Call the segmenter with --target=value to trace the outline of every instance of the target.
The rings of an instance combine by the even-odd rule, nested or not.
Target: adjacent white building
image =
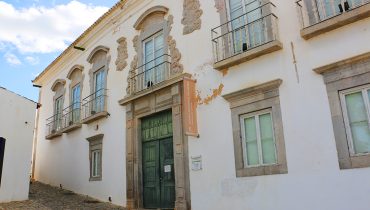
[[[23,97],[1,87],[0,88],[0,140],[0,202],[6,202],[27,200],[28,198],[32,156],[32,148],[35,124],[36,102]]]
[[[370,190],[370,54],[370,4],[364,0],[311,0],[289,1],[247,0],[188,0],[178,1],[156,0],[124,0],[119,2],[87,30],[34,80],[34,84],[42,86],[40,97],[41,108],[38,124],[35,178],[42,182],[71,190],[132,209],[143,209],[244,210],[345,210],[349,209],[368,210],[370,205],[368,197]]]

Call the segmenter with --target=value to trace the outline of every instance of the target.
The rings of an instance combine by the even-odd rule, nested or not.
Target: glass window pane
[[[257,141],[256,122],[255,117],[250,117],[252,118],[247,118],[244,120],[245,130],[245,135],[247,159],[247,165],[250,166],[257,165],[259,164],[258,147]]]
[[[271,114],[269,112],[268,114],[260,115],[259,119],[260,119],[261,142],[262,147],[262,151],[263,163],[266,164],[272,164],[276,163],[276,152],[274,138],[272,120]]]
[[[352,134],[352,138],[354,146],[354,150],[356,154],[370,152],[370,132],[368,119],[365,105],[363,97],[361,91],[356,93],[349,94],[345,96],[350,128]]]
[[[97,161],[96,159],[97,163],[96,170],[96,175],[99,176],[100,176],[101,160],[100,162],[101,156],[101,155],[100,151],[97,151]]]

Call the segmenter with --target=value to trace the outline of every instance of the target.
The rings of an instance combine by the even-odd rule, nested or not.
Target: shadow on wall
[[[4,138],[0,137],[0,188],[1,186],[1,182],[2,174],[3,164],[5,149],[5,142],[6,140]]]

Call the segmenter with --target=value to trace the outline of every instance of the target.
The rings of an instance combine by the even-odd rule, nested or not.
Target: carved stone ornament
[[[181,58],[181,54],[177,48],[176,47],[176,41],[171,37],[173,36],[168,36],[167,41],[168,44],[171,57],[171,73],[169,74],[174,75],[179,74],[183,72],[183,66],[180,62]]]
[[[117,58],[115,63],[117,67],[117,71],[122,71],[127,65],[127,63],[126,59],[128,58],[127,43],[127,42],[125,37],[123,37],[119,39],[118,38],[117,43],[120,45],[117,48]]]
[[[183,30],[183,34],[186,35],[191,33],[201,28],[201,17],[203,13],[203,12],[200,8],[200,4],[199,0],[184,0],[183,5],[183,16],[182,23],[184,26]]]
[[[176,42],[173,38],[173,37],[169,35],[167,39],[167,42],[171,57],[171,70],[170,74],[173,75],[179,74],[183,72],[183,66],[180,62],[181,58],[181,54],[179,50],[176,47]],[[175,18],[171,15],[169,15],[168,18],[167,22],[169,30],[169,32],[170,32],[172,28],[172,24],[174,23],[173,18]]]
[[[133,44],[136,54],[133,59],[130,65],[130,69],[127,80],[128,84],[128,85],[126,89],[126,92],[129,96],[132,92],[133,93],[134,88],[136,84],[135,83],[135,79],[131,79],[135,76],[135,70],[137,69],[138,61],[139,42],[139,37],[140,36],[136,35],[133,40]]]
[[[219,13],[225,10],[225,4],[224,0],[215,0],[215,7]]]

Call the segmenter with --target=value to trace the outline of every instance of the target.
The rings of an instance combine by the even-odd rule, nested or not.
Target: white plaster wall
[[[28,199],[29,183],[30,179],[31,161],[34,127],[35,123],[36,103],[22,97],[12,92],[0,88],[0,136],[6,139],[4,159],[1,184],[0,189],[0,203],[2,202],[19,201]]]
[[[119,106],[117,101],[125,97],[129,67],[135,53],[132,44],[133,37],[138,33],[132,27],[139,16],[147,9],[156,5],[165,5],[174,17],[174,24],[171,32],[182,55],[181,63],[186,71],[194,75],[197,80],[197,88],[202,98],[212,95],[212,90],[224,85],[222,94],[230,93],[255,85],[279,78],[283,80],[280,90],[280,95],[288,168],[288,174],[242,178],[236,178],[231,119],[229,105],[222,97],[218,97],[207,105],[199,105],[198,110],[198,119],[200,138],[189,138],[189,157],[202,155],[204,167],[202,171],[196,172],[190,171],[192,210],[222,210],[226,209],[241,210],[343,210],[347,209],[368,210],[370,205],[368,195],[370,191],[370,168],[346,170],[339,169],[328,99],[322,77],[313,72],[313,68],[344,59],[370,51],[370,20],[368,19],[354,23],[306,41],[299,36],[300,27],[294,0],[276,1],[280,40],[284,44],[284,49],[233,67],[224,75],[212,68],[213,61],[210,29],[220,25],[219,16],[214,5],[214,0],[200,0],[203,12],[201,29],[189,35],[182,36],[182,1],[149,0],[151,1],[135,1],[128,11],[123,11],[116,25],[110,22],[108,28],[98,33],[82,45],[88,49],[84,52],[77,52],[44,79],[41,98],[42,108],[40,113],[36,167],[36,179],[52,185],[59,186],[106,201],[110,195],[114,204],[125,205],[126,199],[125,158],[125,107]],[[91,51],[97,45],[104,45],[110,48],[111,61],[108,76],[108,111],[111,116],[88,125],[51,141],[45,140],[45,120],[53,114],[52,103],[53,92],[49,89],[56,79],[65,79],[70,68],[76,64],[85,65],[83,98],[90,94],[88,71],[91,65],[85,60]],[[103,180],[99,182],[89,182],[88,143],[85,138],[104,132],[103,147]],[[123,36],[127,38],[129,58],[127,59],[128,65],[122,72],[116,71],[115,66],[117,39]],[[298,83],[292,59],[291,41],[294,44],[299,76]],[[67,78],[65,107],[68,106],[69,96],[68,88],[69,82]],[[97,124],[99,129],[94,129]]]

